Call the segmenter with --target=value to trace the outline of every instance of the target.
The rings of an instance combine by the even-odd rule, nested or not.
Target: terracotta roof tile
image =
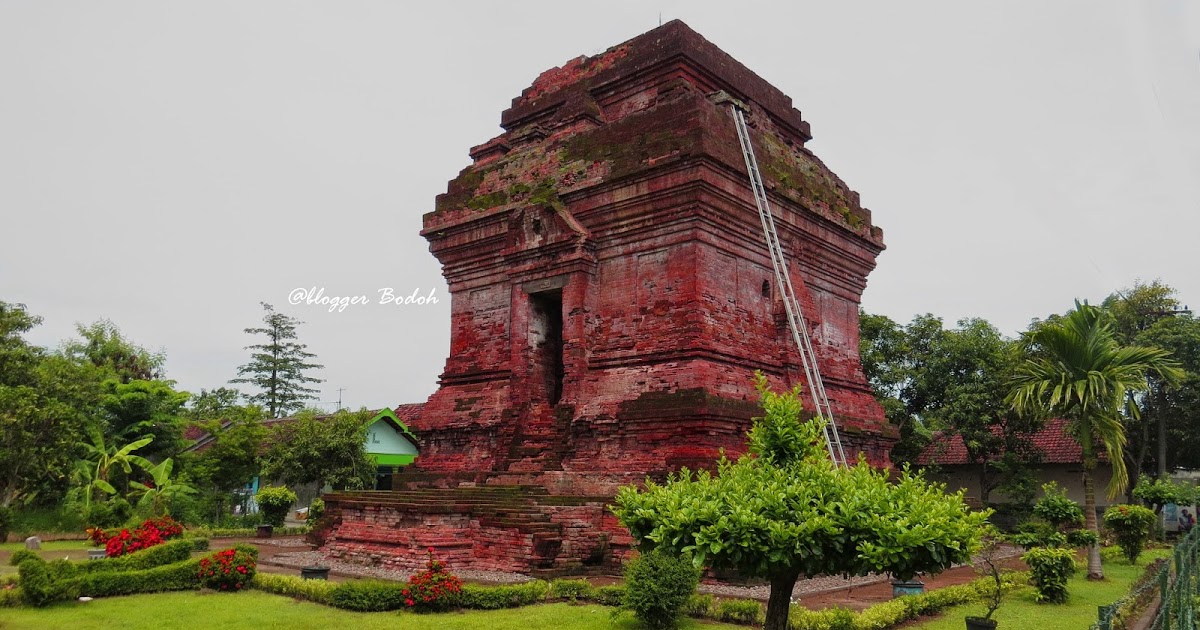
[[[1068,432],[1069,420],[1055,418],[1047,421],[1043,428],[1031,436],[1029,445],[1041,453],[1041,464],[1077,464],[1082,462],[1082,448]],[[961,437],[957,435],[946,438],[939,433],[917,458],[917,465],[965,465],[970,463],[965,445]],[[1099,448],[1100,460],[1107,461],[1106,454]]]

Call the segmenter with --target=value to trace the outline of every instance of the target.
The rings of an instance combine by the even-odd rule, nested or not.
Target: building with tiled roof
[[[1082,504],[1084,499],[1082,479],[1082,449],[1070,431],[1070,421],[1058,418],[1048,420],[1042,429],[1030,435],[1024,446],[1028,449],[1025,454],[1030,457],[1041,483],[1055,482],[1066,490],[1070,498]],[[980,474],[981,464],[972,462],[961,435],[946,436],[938,433],[918,457],[916,462],[919,466],[928,467],[931,477],[946,482],[949,490],[965,489],[968,496],[978,499],[980,495]],[[1093,476],[1098,504],[1106,502],[1105,489],[1111,480],[1112,471],[1102,448],[1098,448],[1099,462]],[[993,491],[988,498],[990,503],[1007,503],[1009,498],[998,491]]]

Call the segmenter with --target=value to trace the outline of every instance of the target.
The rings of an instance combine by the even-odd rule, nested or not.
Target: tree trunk
[[[1086,529],[1099,534],[1094,487],[1092,472],[1095,465],[1094,460],[1089,454],[1085,452],[1084,461],[1083,483],[1085,492],[1085,503],[1084,512]],[[1104,576],[1098,543],[1088,548],[1088,570],[1087,579],[1092,580],[1103,580]]]
[[[766,614],[764,630],[788,630],[788,616],[791,600],[791,596],[799,575],[799,570],[790,569],[783,573],[774,575],[771,579],[771,589]]]

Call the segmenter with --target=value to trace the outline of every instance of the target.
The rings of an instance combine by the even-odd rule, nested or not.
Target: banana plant
[[[153,441],[153,437],[144,437],[119,448],[115,445],[108,446],[102,433],[98,431],[91,431],[91,442],[81,442],[80,446],[87,452],[87,456],[78,464],[77,472],[85,486],[85,509],[90,508],[93,496],[98,492],[109,494],[117,494],[116,490],[109,481],[109,474],[117,467],[127,474],[131,473],[133,466],[148,470],[154,467],[146,458],[133,454]]]
[[[140,493],[139,506],[150,506],[155,516],[162,516],[167,514],[167,506],[170,500],[177,496],[184,496],[197,493],[195,489],[186,484],[177,482],[170,478],[173,467],[173,461],[170,457],[145,471],[151,476],[150,482],[145,484],[137,481],[131,481],[130,486],[134,488],[135,492]]]

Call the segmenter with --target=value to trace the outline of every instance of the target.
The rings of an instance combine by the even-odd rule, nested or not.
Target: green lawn
[[[87,540],[63,540],[61,541],[46,541],[41,543],[41,547],[42,551],[78,550],[86,555],[86,550],[93,547]],[[0,552],[12,552],[25,548],[24,542],[0,543]]]
[[[612,608],[591,604],[549,604],[497,611],[476,611],[426,615],[397,612],[375,613],[355,613],[256,591],[234,593],[184,592],[99,599],[85,604],[73,602],[58,604],[45,609],[20,608],[0,610],[0,628],[7,630],[62,628],[78,630],[119,628],[157,630],[165,628],[241,628],[254,629],[353,628],[357,630],[409,628],[436,630],[492,630],[501,628],[587,630],[633,630],[638,627],[631,615],[625,614],[615,624],[611,618]],[[696,630],[745,629],[739,626],[687,620],[680,628]]]
[[[1104,563],[1106,580],[1102,582],[1088,582],[1082,569],[1072,578],[1069,587],[1069,602],[1063,605],[1039,604],[1034,602],[1032,586],[1007,595],[1001,607],[993,617],[1002,629],[1075,630],[1089,627],[1096,619],[1098,606],[1110,604],[1125,595],[1132,583],[1141,576],[1147,564],[1158,558],[1170,556],[1171,549],[1159,549],[1144,552],[1135,567],[1122,560]],[[912,625],[912,630],[963,630],[965,616],[984,616],[987,606],[972,604],[947,609],[936,619]]]

